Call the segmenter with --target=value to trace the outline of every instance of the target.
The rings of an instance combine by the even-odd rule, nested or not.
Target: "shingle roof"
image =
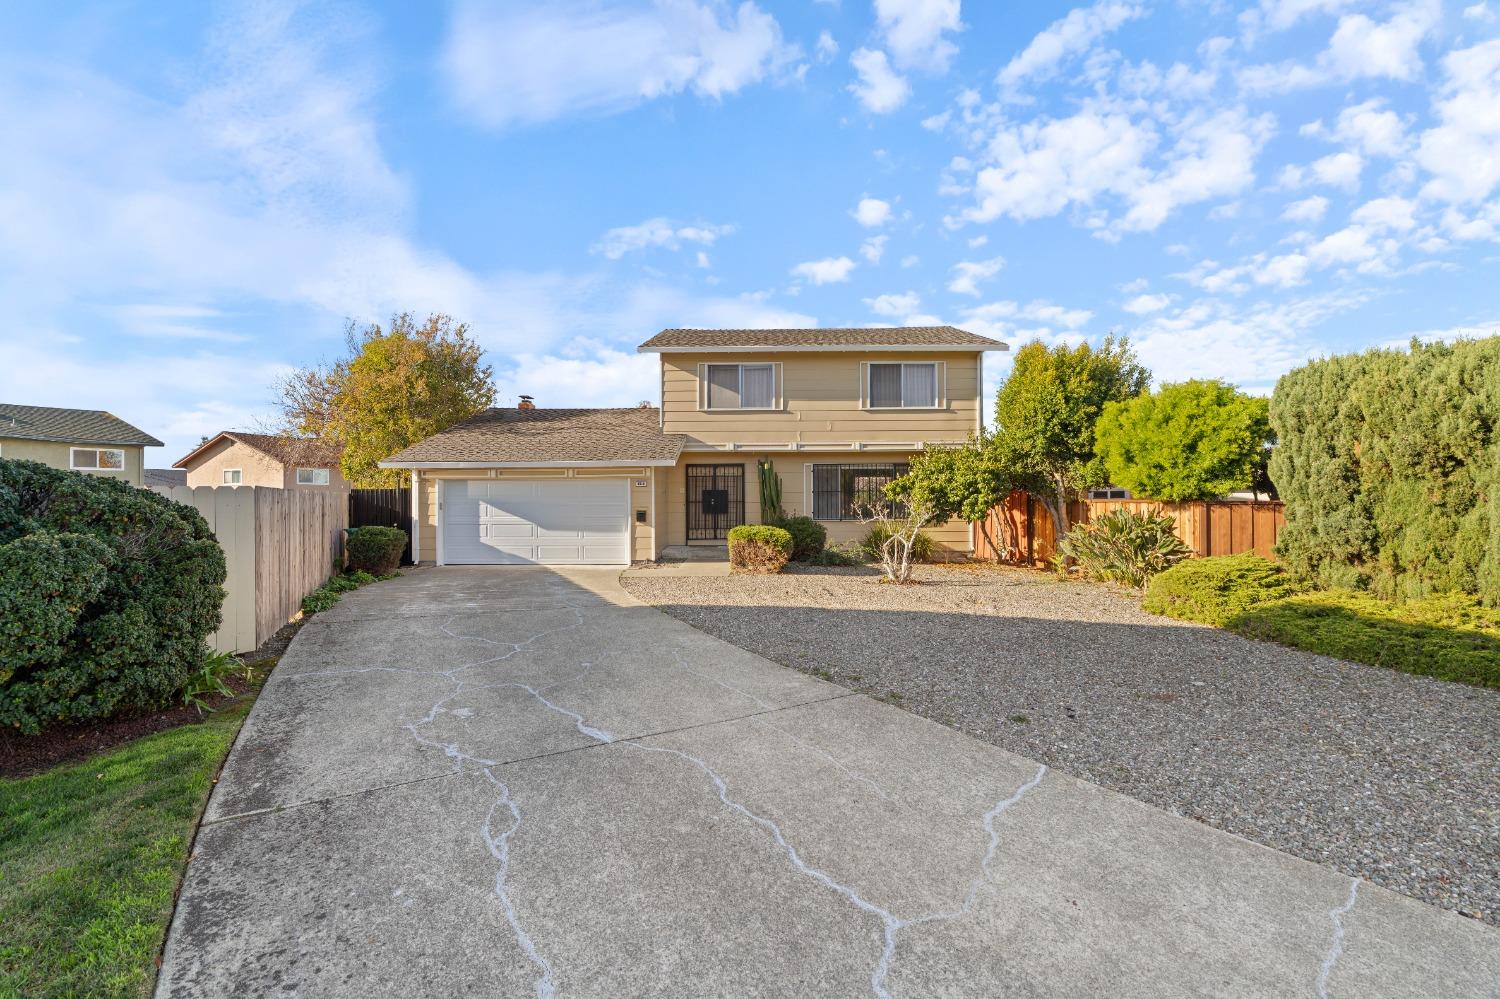
[[[143,485],[148,488],[153,487],[162,487],[187,486],[187,474],[185,470],[174,469],[146,468],[143,472]]]
[[[660,411],[654,407],[588,409],[542,408],[528,410],[492,408],[411,446],[380,463],[384,467],[404,467],[416,463],[467,462],[634,462],[675,463],[685,441],[682,435],[662,433],[659,425]]]
[[[184,468],[203,452],[223,439],[235,440],[263,454],[284,465],[299,465],[309,467],[339,467],[343,449],[319,440],[239,431],[223,431],[206,440],[174,464],[174,468]]]
[[[672,350],[746,348],[751,349],[784,349],[886,347],[906,346],[936,348],[1008,349],[1006,344],[950,326],[929,327],[870,327],[803,329],[664,329],[637,348],[641,352]]]
[[[18,405],[0,403],[0,437],[79,444],[118,444],[163,447],[162,442],[134,426],[105,411]]]

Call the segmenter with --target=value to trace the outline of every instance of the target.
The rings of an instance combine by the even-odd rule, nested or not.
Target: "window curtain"
[[[740,369],[738,365],[712,365],[708,366],[708,409],[729,409],[740,408]]]
[[[870,392],[869,405],[874,408],[891,407],[901,407],[903,394],[903,365],[890,363],[873,363],[869,365],[870,379]]]
[[[771,408],[775,402],[774,381],[774,367],[770,365],[746,365],[741,367],[741,405],[748,408]]]
[[[935,364],[906,364],[901,366],[901,385],[902,405],[908,407],[935,407],[937,403],[937,369]]]

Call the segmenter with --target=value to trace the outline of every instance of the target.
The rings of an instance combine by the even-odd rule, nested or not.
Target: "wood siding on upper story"
[[[137,445],[102,444],[54,442],[0,437],[0,458],[35,461],[55,468],[71,470],[71,450],[75,448],[118,450],[123,452],[124,468],[119,470],[72,469],[104,477],[118,478],[137,486],[143,485],[144,447]]]
[[[973,351],[903,352],[812,351],[807,352],[662,354],[662,394],[664,431],[688,435],[692,441],[712,445],[799,445],[902,444],[917,447],[926,442],[961,442],[978,428],[982,354]],[[709,411],[702,406],[701,364],[776,363],[778,407],[771,409]],[[939,407],[928,409],[869,409],[864,404],[865,392],[862,383],[867,364],[900,361],[939,362]]]

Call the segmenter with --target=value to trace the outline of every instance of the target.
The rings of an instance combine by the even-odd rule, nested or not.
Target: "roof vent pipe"
[[[518,410],[525,411],[533,410],[536,408],[533,401],[533,397],[529,395],[519,395]]]

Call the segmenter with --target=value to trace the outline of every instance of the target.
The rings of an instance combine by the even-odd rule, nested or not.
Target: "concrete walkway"
[[[255,706],[210,803],[172,927],[159,985],[160,995],[825,996],[1500,996],[1500,932],[1107,792],[870,699],[777,666],[636,604],[608,571],[422,569],[351,595],[303,628]]]

